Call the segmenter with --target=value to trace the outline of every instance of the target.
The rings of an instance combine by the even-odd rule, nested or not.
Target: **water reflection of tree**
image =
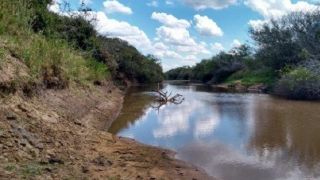
[[[120,115],[117,120],[113,123],[109,129],[109,132],[115,134],[119,133],[122,129],[129,127],[129,125],[134,123],[145,114],[147,108],[151,108],[150,107],[153,102],[154,98],[150,95],[142,93],[145,88],[138,87],[130,90],[127,94],[124,101],[123,108]],[[149,87],[145,87],[148,89],[149,91]]]
[[[296,162],[303,167],[307,168],[310,170],[320,163],[320,122],[319,124],[320,117],[318,112],[319,110],[319,104],[315,103],[301,102],[287,101],[272,99],[274,100],[263,101],[257,102],[255,110],[255,118],[254,131],[250,142],[249,149],[258,152],[261,158],[271,159],[274,155],[279,163],[292,163]]]

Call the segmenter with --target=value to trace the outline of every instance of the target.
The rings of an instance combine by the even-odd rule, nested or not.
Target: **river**
[[[189,162],[205,170],[208,174],[221,179],[230,180],[262,180],[285,179],[320,179],[320,102],[289,101],[264,94],[250,94],[220,93],[207,86],[182,83],[168,83],[163,86],[166,91],[182,94],[186,100],[180,105],[170,104],[155,110],[151,105],[154,103],[151,91],[152,87],[135,87],[130,89],[125,99],[123,110],[119,117],[108,130],[110,132],[120,136],[132,138],[140,142],[177,151],[176,158]]]

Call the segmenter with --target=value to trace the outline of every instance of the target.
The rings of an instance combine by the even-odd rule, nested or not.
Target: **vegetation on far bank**
[[[146,56],[142,54],[135,48],[124,41],[119,39],[105,37],[98,34],[90,21],[83,16],[75,15],[61,16],[47,10],[51,0],[2,0],[0,6],[0,54],[1,62],[7,61],[7,56],[11,56],[24,62],[30,70],[28,78],[23,80],[31,83],[43,85],[49,88],[65,88],[71,83],[84,84],[99,84],[106,80],[111,79],[121,85],[125,85],[129,82],[138,83],[152,83],[162,81],[163,77],[162,68],[158,60],[151,55]],[[87,7],[81,6],[78,11],[85,13],[91,10]]]
[[[265,84],[272,88],[274,94],[293,99],[297,99],[320,100],[320,32],[320,11],[292,13],[277,20],[273,20],[256,29],[251,28],[249,32],[254,42],[254,46],[243,45],[235,48],[227,52],[221,52],[210,59],[204,60],[192,67],[181,67],[166,72],[166,78],[170,80],[193,80],[211,84],[226,83],[240,83],[246,86],[258,84]]]

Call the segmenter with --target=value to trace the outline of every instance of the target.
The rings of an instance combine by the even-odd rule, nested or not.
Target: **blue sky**
[[[311,11],[317,8],[317,0],[308,1],[298,0],[85,0],[84,2],[93,9],[92,13],[97,19],[95,26],[99,33],[111,37],[117,37],[126,40],[144,54],[154,54],[161,60],[164,70],[186,65],[193,65],[205,58],[209,58],[222,50],[226,51],[243,43],[251,43],[248,31],[251,26],[258,29],[261,24],[266,23],[272,18],[278,18],[292,11]],[[64,0],[54,0],[53,4],[49,6],[50,10],[57,13],[61,13],[61,8],[58,7]],[[77,9],[81,0],[68,0],[73,9]]]

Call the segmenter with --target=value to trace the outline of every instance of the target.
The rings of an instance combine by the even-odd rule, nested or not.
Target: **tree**
[[[257,51],[256,58],[264,62],[268,66],[272,67],[276,71],[281,69],[287,66],[295,66],[304,61],[308,59],[320,59],[320,11],[314,11],[312,12],[298,12],[292,13],[277,20],[273,20],[269,23],[265,23],[262,28],[250,30],[251,36],[256,43],[257,47],[258,47]]]
[[[303,58],[299,56],[301,49],[293,37],[292,30],[288,26],[286,21],[284,19],[276,21],[272,20],[269,24],[264,24],[262,28],[257,30],[253,29],[250,30],[251,35],[252,39],[257,43],[258,49],[256,54],[256,58],[264,62],[265,65],[272,67],[275,71],[280,70],[286,66],[291,65],[295,65],[303,60]]]
[[[275,90],[275,94],[292,99],[300,99],[315,100],[319,100],[320,98],[320,62],[316,60],[310,60],[306,62],[291,70],[283,75],[277,83]]]
[[[212,59],[203,60],[199,63],[198,63],[193,67],[181,67],[171,70],[166,73],[166,78],[173,80],[175,79],[180,80],[194,80],[201,81],[207,83],[213,83],[213,84],[222,82],[232,74],[244,68],[246,60],[251,59],[252,55],[251,48],[247,45],[242,45],[241,47],[234,48],[227,53],[226,52],[222,52],[211,58]]]

